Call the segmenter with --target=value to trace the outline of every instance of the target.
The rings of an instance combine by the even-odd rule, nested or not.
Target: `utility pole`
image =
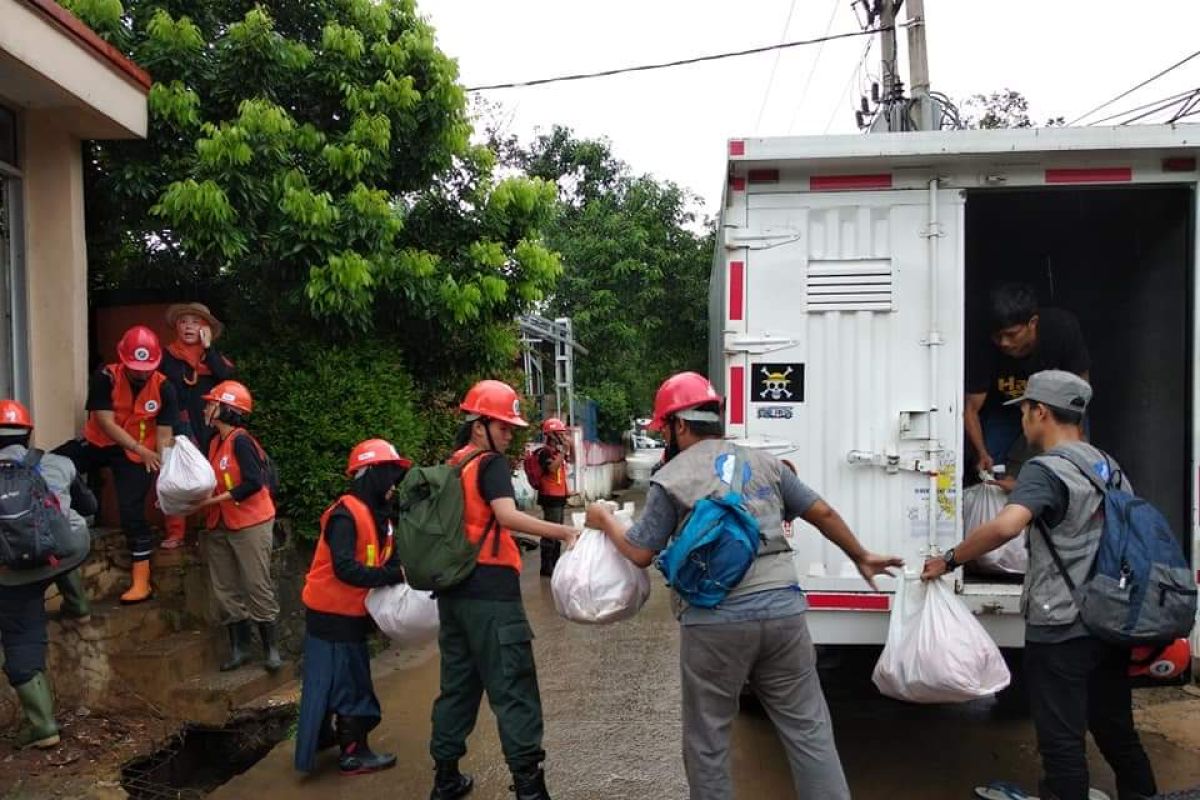
[[[907,0],[908,4],[907,18],[908,24],[908,50],[910,74],[910,87],[915,108],[914,115],[918,130],[926,131],[935,130],[935,105],[930,95],[930,84],[927,54],[925,23],[924,0]],[[883,0],[886,6],[889,0]],[[894,30],[892,36],[894,48]]]
[[[896,0],[877,0],[878,4],[881,34],[881,67],[883,88],[881,100],[885,105],[894,99],[893,95],[897,89],[897,40],[895,28],[897,4]]]

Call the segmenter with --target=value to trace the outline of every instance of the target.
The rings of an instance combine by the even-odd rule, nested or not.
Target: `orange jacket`
[[[271,520],[277,513],[268,488],[264,485],[258,491],[241,501],[229,500],[208,508],[206,524],[209,529],[220,527],[230,531],[242,530]],[[223,439],[215,435],[210,444],[209,460],[218,479],[218,484],[214,493],[218,495],[229,491],[242,483],[242,472],[235,453],[235,441],[240,434],[254,439],[246,430],[239,428]]]
[[[323,513],[320,522],[321,534],[302,593],[302,603],[313,611],[353,617],[367,617],[365,602],[369,589],[351,586],[338,579],[334,570],[331,551],[324,537],[330,516],[341,505],[353,516],[357,536],[355,559],[365,566],[376,567],[386,564],[391,557],[393,544],[393,533],[389,526],[383,550],[379,552],[376,522],[370,508],[357,497],[348,494],[341,497]]]
[[[130,384],[125,375],[123,366],[119,363],[106,365],[104,370],[113,380],[112,400],[115,421],[141,445],[152,450],[157,449],[157,418],[162,406],[161,386],[168,379],[160,372],[153,372],[135,398]],[[100,426],[96,412],[91,412],[84,428],[84,437],[90,443],[98,447],[109,447],[117,444]],[[143,459],[135,453],[125,450],[126,457],[137,464]]]
[[[461,474],[465,502],[464,521],[468,540],[474,544],[483,543],[478,559],[479,564],[502,566],[521,572],[522,564],[520,552],[510,530],[500,527],[491,508],[479,490],[479,468],[488,456],[482,456],[472,460],[463,470]],[[463,461],[475,451],[469,446],[457,451],[448,462],[454,466]],[[489,536],[488,541],[483,541],[485,533]]]

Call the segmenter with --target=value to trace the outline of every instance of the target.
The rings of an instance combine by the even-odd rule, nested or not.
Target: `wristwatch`
[[[951,548],[945,552],[943,559],[946,565],[946,571],[951,572],[955,570],[960,566],[959,562],[955,559],[955,548]]]

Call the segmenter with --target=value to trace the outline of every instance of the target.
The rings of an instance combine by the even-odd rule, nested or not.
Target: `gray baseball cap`
[[[1041,403],[1061,410],[1085,413],[1094,393],[1089,383],[1075,374],[1060,370],[1045,370],[1029,376],[1024,393],[1021,397],[1008,401],[1004,405],[1014,405],[1027,401]]]

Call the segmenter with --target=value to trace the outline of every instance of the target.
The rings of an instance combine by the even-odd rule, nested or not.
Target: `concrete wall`
[[[24,197],[29,373],[36,442],[41,447],[54,447],[75,435],[81,421],[87,381],[87,263],[84,224],[81,141],[64,126],[57,112],[28,110],[24,115]]]

